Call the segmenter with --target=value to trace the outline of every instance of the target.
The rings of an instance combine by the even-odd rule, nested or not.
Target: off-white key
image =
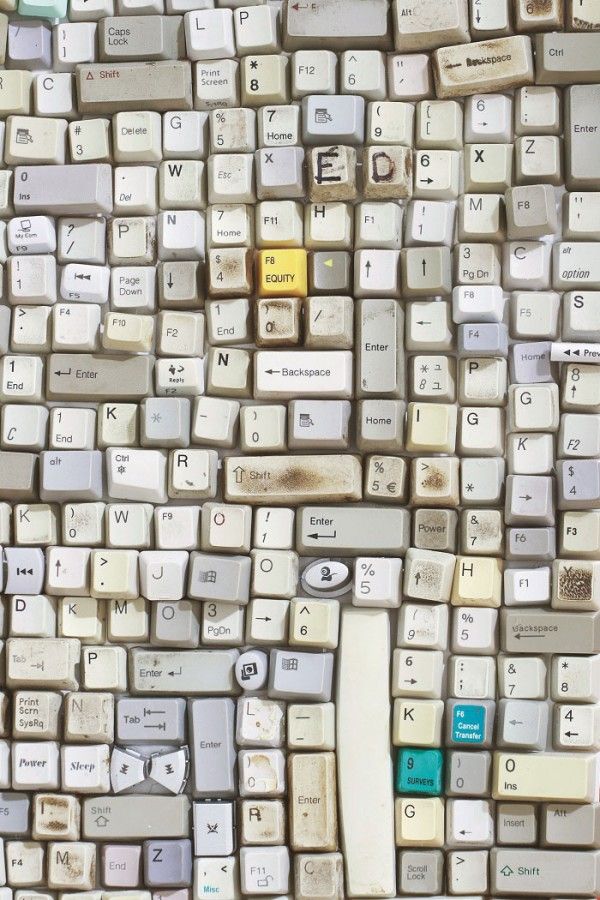
[[[412,52],[419,50],[429,50],[448,44],[463,43],[469,41],[467,4],[459,0],[451,0],[441,6],[433,0],[424,0],[420,2],[413,0],[396,0],[393,5],[394,19],[394,41],[396,50]]]
[[[559,134],[561,129],[561,110],[560,97],[557,88],[538,85],[520,88],[516,93],[515,122],[515,130],[517,134]]]
[[[477,44],[463,44],[445,47],[435,51],[433,56],[437,95],[442,98],[482,93],[520,86],[533,83],[534,79],[533,58],[530,38],[521,35],[494,39]],[[474,66],[471,61],[481,59],[483,63]]]
[[[297,50],[292,56],[291,78],[292,82],[292,96],[296,99],[312,94],[336,94],[336,79],[337,57],[331,50],[316,50]]]
[[[432,79],[429,55],[424,53],[409,53],[389,57],[388,72],[389,96],[391,100],[408,101],[432,97]]]
[[[361,469],[356,457],[348,456],[319,456],[305,457],[307,474],[306,483],[299,485],[297,491],[290,492],[287,473],[291,467],[298,468],[298,457],[229,457],[226,462],[225,479],[225,499],[238,502],[243,499],[250,503],[268,502],[277,504],[290,502],[290,498],[296,498],[294,502],[303,502],[323,498],[325,502],[344,498],[359,499],[361,495]],[[315,471],[319,473],[318,480],[314,480]]]
[[[531,754],[495,752],[492,787],[492,796],[499,800],[559,801],[581,803],[593,802],[596,794],[595,756],[588,754],[567,754],[541,753]]]
[[[535,39],[536,61],[536,83],[541,84],[582,84],[596,82],[598,69],[597,46],[597,35],[592,32],[585,34],[572,34],[555,32],[536,35]]]
[[[290,816],[290,843],[294,851],[312,850],[325,851],[334,851],[337,846],[337,824],[335,758],[333,753],[292,754],[288,759],[289,771]],[[306,799],[314,798],[315,802]]]
[[[393,809],[393,795],[391,786],[389,673],[389,618],[385,611],[345,607],[342,616],[337,696],[338,768],[341,837],[346,866],[346,891],[357,896],[380,896],[386,893],[393,894],[396,888]],[[364,735],[360,743],[351,739],[359,730]],[[368,718],[369,728],[363,726]]]
[[[474,39],[481,40],[491,37],[507,36],[511,30],[511,19],[509,13],[509,5],[508,0],[470,0],[470,27],[471,35]]]

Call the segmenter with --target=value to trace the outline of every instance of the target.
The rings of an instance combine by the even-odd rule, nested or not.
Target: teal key
[[[409,794],[422,794],[432,796],[441,795],[443,790],[443,755],[440,749],[409,749],[405,748],[398,751],[396,778],[396,789],[398,793]]]
[[[47,19],[62,19],[66,17],[67,7],[67,0],[19,0],[19,4],[18,11],[19,15]]]

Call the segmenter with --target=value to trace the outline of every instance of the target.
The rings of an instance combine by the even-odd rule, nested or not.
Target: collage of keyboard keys
[[[0,900],[189,900],[394,898],[596,898],[600,892],[600,4],[593,0],[0,0],[0,767]]]

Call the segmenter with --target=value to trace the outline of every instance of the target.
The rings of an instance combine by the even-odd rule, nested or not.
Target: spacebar
[[[337,696],[337,756],[341,838],[346,870],[346,897],[396,897],[394,819],[392,763],[390,752],[390,623],[387,611],[347,607],[342,610],[341,635],[338,653]]]

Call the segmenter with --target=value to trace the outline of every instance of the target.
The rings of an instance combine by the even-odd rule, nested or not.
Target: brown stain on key
[[[592,572],[585,569],[568,566],[561,571],[559,578],[559,589],[561,598],[568,601],[587,601],[591,600],[592,592]]]
[[[440,491],[447,489],[448,483],[447,477],[443,472],[443,471],[434,467],[430,467],[430,470],[422,481],[422,485],[423,487],[431,490]]]
[[[554,5],[553,0],[528,0],[526,7],[526,11],[529,16],[543,17],[551,13]],[[559,5],[561,14],[562,14],[562,1]]]

